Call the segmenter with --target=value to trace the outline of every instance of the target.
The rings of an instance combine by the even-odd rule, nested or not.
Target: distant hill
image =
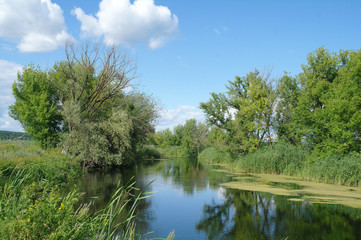
[[[29,140],[33,139],[27,134],[28,133],[20,132],[4,131],[0,130],[0,140]]]

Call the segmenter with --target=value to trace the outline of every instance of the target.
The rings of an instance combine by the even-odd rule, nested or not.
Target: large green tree
[[[260,147],[263,143],[272,141],[272,129],[274,118],[274,109],[276,101],[276,95],[271,82],[269,78],[269,74],[262,74],[257,70],[248,74],[244,77],[236,77],[234,81],[229,81],[227,87],[228,91],[225,93],[212,93],[210,101],[200,104],[200,108],[205,112],[207,120],[210,124],[218,127],[227,133],[227,138],[225,146],[225,150],[235,154],[241,153],[247,153]]]
[[[300,93],[300,89],[299,84],[297,78],[285,74],[285,75],[281,77],[277,83],[277,87],[276,92],[277,95],[276,100],[276,115],[275,119],[274,128],[276,130],[275,134],[277,134],[277,139],[289,142],[293,144],[298,144],[300,141],[300,136],[296,134],[298,129],[294,120],[298,117],[295,114],[299,99]]]
[[[84,166],[100,165],[125,164],[132,162],[136,157],[136,152],[140,145],[144,144],[147,133],[154,131],[154,121],[157,114],[156,106],[152,98],[141,93],[129,92],[130,82],[135,76],[135,65],[127,55],[115,48],[110,48],[105,51],[86,45],[79,49],[68,46],[66,50],[66,60],[57,64],[54,68],[53,77],[54,85],[58,87],[63,107],[63,116],[65,120],[67,131],[63,136],[63,146],[65,150],[73,155],[82,157]]]
[[[32,64],[28,66],[24,67],[22,72],[18,74],[17,80],[12,86],[15,103],[9,107],[9,115],[13,118],[21,123],[25,131],[34,139],[40,143],[42,147],[48,147],[55,146],[58,139],[58,135],[61,130],[62,120],[59,103],[59,97],[50,79],[48,72],[42,70],[38,67],[34,67]]]
[[[21,122],[28,133],[45,147],[59,143],[64,151],[83,160],[84,167],[98,165],[126,164],[131,162],[137,157],[137,153],[147,139],[147,134],[154,131],[154,123],[157,116],[157,107],[152,97],[130,89],[130,82],[135,76],[135,64],[129,57],[117,48],[100,49],[100,48],[85,44],[76,48],[70,44],[66,48],[66,59],[57,63],[48,71],[43,71],[32,66],[25,68],[14,85],[13,90],[16,101],[10,108],[10,115]],[[57,141],[60,135],[61,142]]]
[[[361,88],[360,76],[361,66],[360,62],[361,56],[360,51],[341,51],[337,54],[331,53],[324,48],[320,48],[308,55],[308,64],[302,67],[304,71],[300,74],[301,86],[301,90],[300,99],[296,111],[297,118],[296,123],[303,138],[304,143],[317,154],[330,153],[335,153],[344,154],[350,152],[360,152],[360,112],[361,108],[360,103],[361,96],[360,92]]]

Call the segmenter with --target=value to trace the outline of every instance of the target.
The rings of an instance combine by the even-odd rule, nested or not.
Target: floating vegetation
[[[289,190],[296,189],[302,189],[305,187],[303,186],[295,183],[275,182],[266,182],[267,185],[268,183],[268,185],[282,188],[289,189]]]
[[[300,179],[300,177],[293,177],[281,175],[267,174],[253,174],[243,173],[231,178],[234,180],[232,181],[221,185],[225,187],[244,190],[271,193],[277,195],[290,196],[289,201],[308,201],[313,203],[332,204],[340,204],[355,208],[361,208],[361,187],[352,187],[321,183],[310,182]]]

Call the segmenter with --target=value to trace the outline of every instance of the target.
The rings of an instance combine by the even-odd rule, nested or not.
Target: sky
[[[307,64],[307,54],[322,46],[335,53],[341,50],[359,50],[361,42],[361,1],[304,0],[302,1],[214,0],[44,0],[0,0],[0,130],[23,131],[22,126],[8,115],[8,106],[14,102],[11,87],[17,78],[17,74],[25,66],[31,63],[45,69],[51,68],[56,62],[64,59],[64,43],[69,41],[79,44],[87,41],[98,42],[105,46],[120,46],[137,64],[137,77],[133,82],[134,88],[153,96],[159,104],[161,116],[157,121],[157,130],[163,130],[185,122],[190,117],[204,122],[204,115],[198,107],[200,102],[208,101],[211,92],[226,92],[225,84],[236,76],[243,76],[255,69],[272,72],[271,77],[278,79],[285,71],[294,76],[301,72],[301,64]]]

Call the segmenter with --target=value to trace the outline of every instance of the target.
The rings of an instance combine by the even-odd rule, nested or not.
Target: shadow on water
[[[83,202],[88,202],[95,196],[93,207],[93,211],[103,208],[109,200],[118,183],[124,184],[135,175],[136,186],[144,192],[154,191],[153,196],[142,201],[139,206],[139,214],[137,220],[137,228],[142,234],[153,231],[149,238],[167,236],[170,231],[175,230],[176,239],[284,239],[288,237],[288,239],[361,239],[361,210],[337,205],[314,204],[304,201],[288,201],[289,197],[251,191],[223,188],[219,184],[231,181],[232,177],[218,171],[212,171],[212,166],[204,165],[195,160],[183,159],[173,160],[145,160],[133,167],[124,171],[116,170],[105,173],[89,173],[79,184],[80,190],[86,192]],[[289,189],[298,189],[302,187],[296,184],[269,182],[267,184]],[[244,175],[245,181],[251,181],[251,175]]]

